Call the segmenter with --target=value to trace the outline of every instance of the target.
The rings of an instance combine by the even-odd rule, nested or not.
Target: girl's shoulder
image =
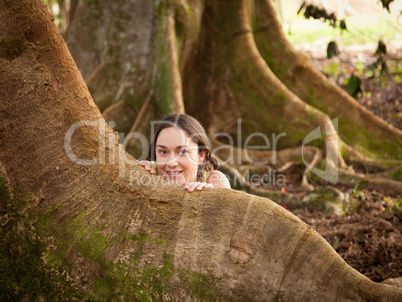
[[[219,188],[231,188],[230,183],[228,179],[225,174],[218,170],[214,170],[210,171],[207,177],[206,182],[212,184],[214,187]]]

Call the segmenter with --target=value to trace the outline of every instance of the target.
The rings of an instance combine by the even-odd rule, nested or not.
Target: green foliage
[[[389,6],[391,2],[395,1],[393,0],[380,0],[384,8],[386,8],[389,13],[390,11]]]
[[[61,5],[60,0],[53,0],[53,7],[50,7],[49,2],[48,0],[45,0],[45,3],[48,9],[52,14],[53,12],[54,21],[57,27],[60,29],[61,25],[62,19],[60,11],[60,7]]]
[[[301,200],[306,207],[312,210],[325,211],[337,212],[338,214],[342,214],[342,206],[339,202],[338,196],[333,190],[324,188],[318,188],[318,189],[306,196]]]
[[[362,191],[357,192],[358,196],[357,198],[355,194],[349,195],[350,194],[346,193],[343,201],[343,210],[345,214],[351,214],[355,212],[362,206],[362,203],[365,197]],[[362,194],[360,195],[359,193],[360,193]]]
[[[385,203],[386,208],[389,213],[391,214],[395,211],[401,211],[402,209],[402,199],[397,200],[393,200],[393,199],[388,197],[384,197],[383,200]]]
[[[375,54],[379,55],[386,54],[387,52],[385,43],[381,40],[380,41],[379,39],[378,44]]]
[[[346,30],[348,29],[344,20],[338,21],[334,13],[330,13],[325,10],[324,8],[320,8],[316,6],[311,4],[307,4],[304,0],[298,11],[297,14],[300,14],[300,12],[304,11],[303,14],[306,19],[311,19],[309,18],[318,19],[323,19],[324,21],[328,21],[329,23],[332,27],[337,27],[337,26],[342,30],[340,31]]]
[[[327,58],[329,59],[333,57],[338,55],[339,53],[339,51],[337,45],[335,41],[330,41],[327,47]]]
[[[360,62],[357,62],[357,66],[356,68],[360,74],[363,74],[364,70],[364,68],[362,62],[358,61]]]
[[[356,76],[353,72],[350,77],[348,82],[347,89],[348,92],[351,96],[356,98],[359,92],[361,92],[361,80],[359,76]]]
[[[402,60],[400,57],[398,60],[392,61],[389,62],[389,72],[393,77],[393,79],[397,84],[401,82],[402,80]]]
[[[296,12],[300,5],[290,1],[287,4],[287,10],[290,12],[286,19],[289,23],[290,28],[284,33],[290,42],[295,45],[303,43],[313,43],[321,39],[336,39],[338,44],[348,45],[364,44],[377,42],[379,38],[384,40],[393,39],[399,35],[399,26],[396,14],[388,14],[384,12],[379,13],[376,18],[365,18],[359,15],[348,17],[347,24],[348,22],[347,30],[336,30],[347,25],[341,22],[337,22],[338,26],[335,28],[321,21],[324,19],[306,19],[301,12],[304,11],[306,4],[299,14],[293,14],[292,11]],[[304,3],[312,2],[314,1],[304,1]]]
[[[340,65],[336,62],[331,62],[331,63],[323,65],[323,72],[328,76],[333,78],[337,78],[341,72],[339,66]]]
[[[357,189],[359,185],[359,183],[357,183],[354,188],[353,193],[354,195],[358,195],[363,202],[365,200],[365,196],[363,192],[364,191],[358,190]]]
[[[372,71],[378,70],[380,75],[380,80],[384,81],[386,80],[381,77],[388,71],[388,68],[386,60],[384,56],[382,55],[386,54],[386,45],[380,40],[379,40],[377,49],[375,53],[375,54],[378,58],[377,59],[374,63],[369,66],[369,70],[374,70]]]

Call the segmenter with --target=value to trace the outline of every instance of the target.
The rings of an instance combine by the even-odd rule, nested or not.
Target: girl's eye
[[[165,150],[159,150],[159,153],[162,155],[166,155],[167,153],[167,151]]]
[[[188,152],[185,150],[181,150],[180,149],[179,154],[184,154]]]

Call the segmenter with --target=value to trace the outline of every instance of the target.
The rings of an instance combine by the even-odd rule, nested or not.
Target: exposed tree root
[[[337,166],[341,171],[345,171],[350,177],[354,172],[346,170],[347,166],[340,153],[340,149],[344,150],[346,154],[352,154],[357,155],[359,152],[350,147],[340,139],[334,126],[324,114],[311,108],[286,89],[271,71],[262,57],[255,44],[253,34],[249,26],[247,1],[244,1],[238,19],[238,30],[233,41],[231,41],[233,48],[239,51],[234,55],[239,63],[231,68],[238,69],[243,59],[248,66],[252,65],[261,78],[255,79],[256,81],[271,83],[270,87],[264,87],[265,92],[261,90],[257,91],[262,95],[272,87],[272,93],[279,91],[288,97],[280,101],[285,104],[285,108],[281,108],[281,113],[284,118],[290,120],[293,126],[297,124],[299,120],[293,120],[295,115],[294,112],[298,112],[297,117],[305,112],[309,112],[316,120],[325,134],[325,144],[326,152],[325,157],[327,161],[336,160]],[[214,144],[219,146],[217,154],[222,158],[227,159],[233,157],[242,161],[236,164],[243,164],[250,161],[249,157],[253,155],[259,159],[265,159],[275,157],[275,160],[282,156],[288,158],[282,158],[281,162],[286,163],[294,160],[285,148],[277,152],[272,151],[242,150],[235,147],[230,149],[226,147],[214,140]],[[302,180],[302,185],[311,190],[314,188],[308,183],[307,174],[311,167],[321,164],[322,156],[317,150],[305,171]],[[218,117],[212,120],[213,124],[210,129],[210,135],[225,128],[230,131],[230,118],[224,119]],[[254,127],[254,129],[265,129],[265,124],[269,124],[269,117],[275,110],[275,105],[269,104],[270,112],[265,115],[258,118],[260,127]],[[391,161],[376,160],[372,160],[364,156],[360,156],[365,162],[384,166]],[[384,121],[380,121],[381,127],[391,131],[386,133],[393,133],[394,129]],[[381,180],[368,177],[372,183],[387,183],[386,179]],[[255,77],[255,73],[241,80],[252,86],[252,82],[246,81],[250,78]],[[397,186],[401,184],[392,180],[388,182],[390,187]],[[291,114],[287,115],[286,107],[292,108]],[[247,116],[247,111],[242,111],[243,117]],[[299,153],[299,161],[300,159],[300,150],[290,149]],[[235,106],[240,104],[238,98]],[[229,150],[233,153],[230,155],[227,154]],[[275,131],[275,125],[270,131]],[[350,101],[351,99],[348,95],[346,98]],[[242,155],[247,154],[247,159]]]
[[[385,169],[398,162],[393,160],[377,160],[366,157],[340,139],[334,125],[326,114],[334,114],[310,101],[307,92],[297,90],[291,82],[311,75],[315,80],[308,82],[316,84],[308,86],[306,82],[302,89],[313,89],[323,102],[333,98],[346,99],[349,105],[334,105],[332,99],[327,105],[340,114],[340,118],[349,117],[351,113],[344,108],[357,103],[337,87],[332,87],[311,65],[305,57],[296,53],[286,40],[275,22],[267,24],[260,20],[274,20],[272,8],[266,0],[255,1],[256,9],[251,8],[251,22],[260,21],[260,27],[253,31],[250,25],[248,1],[239,2],[232,6],[228,13],[236,17],[236,28],[228,30],[226,20],[214,20],[214,14],[224,8],[214,3],[206,5],[212,16],[202,28],[207,28],[208,35],[218,28],[229,33],[225,38],[216,38],[213,45],[201,39],[200,54],[199,61],[210,60],[210,70],[203,70],[206,78],[199,78],[202,88],[193,85],[192,79],[198,77],[197,68],[193,68],[193,73],[181,75],[181,66],[185,66],[183,58],[179,56],[178,47],[186,48],[185,52],[187,58],[190,46],[183,40],[178,40],[176,29],[176,18],[174,6],[167,6],[163,12],[162,26],[159,33],[162,43],[156,46],[165,50],[167,55],[161,58],[154,67],[154,73],[151,86],[155,88],[157,101],[167,97],[170,101],[172,111],[184,113],[183,90],[187,96],[185,100],[192,114],[208,110],[209,120],[209,134],[217,156],[223,159],[222,162],[229,164],[228,173],[234,177],[241,179],[239,171],[234,166],[254,164],[250,169],[257,170],[261,167],[261,173],[271,165],[282,165],[275,170],[282,173],[296,163],[305,162],[306,167],[301,180],[301,187],[308,191],[313,191],[314,187],[310,181],[311,169],[320,166],[325,158],[326,162],[336,159],[341,183],[352,185],[357,181],[361,182],[370,179],[369,183],[385,183],[394,188],[399,182],[386,180],[387,173],[378,174],[374,178],[355,173],[346,164],[341,154],[345,155],[349,162],[354,161],[369,166],[368,171],[377,168]],[[240,130],[249,135],[257,130],[266,133],[280,133],[285,130],[287,136],[293,138],[282,145],[282,137],[277,147],[276,142],[271,141],[270,150],[258,150],[226,145],[214,137],[220,130],[240,140],[236,122],[241,117],[244,127]],[[325,136],[320,148],[311,146],[293,147],[295,133],[300,130],[303,135],[297,140],[301,140],[318,125]],[[156,112],[150,112],[150,96],[148,96],[139,113],[131,116],[137,116],[129,132],[137,131],[144,133],[144,126]],[[255,91],[254,99],[257,107],[262,104],[261,108],[250,110],[247,96],[233,82],[239,82],[241,88],[246,86]],[[123,103],[117,103],[104,112],[105,119],[117,119],[123,108]],[[243,179],[243,189],[260,194],[269,194],[266,190]],[[277,33],[281,38],[275,43],[271,43],[268,51],[261,39]],[[293,58],[292,62],[282,62],[278,47]],[[169,82],[168,94],[162,95],[160,80]],[[281,73],[277,67],[281,65],[291,64],[286,73]],[[198,99],[190,99],[187,92],[194,87],[199,90],[193,90]],[[279,57],[276,66],[268,56],[270,50],[273,57]],[[168,66],[168,78],[163,78],[163,66]],[[136,145],[132,139],[127,146],[129,150]],[[187,79],[186,85],[182,88],[182,78]],[[254,83],[271,83],[261,87]],[[187,4],[180,3],[183,13]],[[188,22],[188,16],[183,15],[185,22]],[[361,109],[352,109],[354,114]],[[194,101],[202,107],[194,106]],[[278,124],[278,116],[282,116],[281,120]],[[282,121],[287,123],[278,127]],[[332,97],[324,95],[329,92]],[[221,61],[222,56],[228,59]],[[187,73],[191,64],[186,67]],[[207,53],[208,48],[213,52]],[[310,107],[305,101],[314,106]],[[325,153],[320,151],[325,148]],[[208,106],[206,100],[210,100]]]
[[[345,199],[345,194],[341,191],[335,187],[331,186],[327,186],[326,188],[331,190],[335,192],[337,195],[337,199],[339,202],[343,202]]]
[[[342,146],[347,154],[347,157],[350,162],[357,162],[367,167],[367,171],[376,170],[381,169],[379,170],[384,170],[392,168],[396,166],[398,166],[402,165],[402,161],[397,159],[378,159],[372,158],[365,156],[355,149],[349,145],[343,144]]]
[[[344,215],[345,213],[344,208],[345,196],[341,191],[334,187],[328,186],[324,188],[316,187],[317,191],[324,191],[318,193],[316,198],[311,199],[311,198],[304,199],[306,193],[296,193],[285,191],[281,192],[276,189],[270,189],[262,185],[255,184],[249,181],[240,173],[236,167],[226,164],[227,165],[222,165],[220,169],[231,179],[235,189],[243,190],[250,193],[268,198],[292,211],[308,207],[312,210],[319,210],[340,215]],[[334,192],[336,196],[329,198],[325,197],[324,193],[329,190]]]
[[[288,162],[284,164],[279,168],[276,170],[281,173],[284,172],[295,164],[295,162],[291,161]]]
[[[76,121],[103,121],[69,53],[42,0],[32,1],[20,1],[0,2],[0,36],[4,39],[13,35],[20,36],[27,49],[12,61],[1,58],[0,75],[6,80],[0,82],[0,133],[4,134],[1,139],[0,160],[6,170],[11,189],[20,193],[22,199],[9,201],[18,207],[28,225],[21,223],[19,232],[25,239],[22,244],[39,251],[39,257],[45,253],[50,261],[40,268],[49,280],[49,271],[62,271],[68,275],[67,287],[73,279],[88,299],[101,299],[118,296],[125,300],[137,300],[151,297],[155,300],[266,301],[277,300],[324,301],[336,298],[341,301],[401,301],[402,290],[385,284],[374,283],[347,265],[328,243],[309,226],[287,211],[266,199],[227,189],[204,190],[190,194],[181,187],[161,180],[136,165],[120,146],[114,151],[116,134],[101,122],[110,149],[101,154],[102,138],[95,127],[81,127],[71,140],[71,148],[79,158],[100,160],[95,164],[84,166],[79,164],[66,153],[64,135]],[[24,233],[35,226],[34,237],[40,239],[40,249],[30,245],[30,240]],[[102,164],[102,158],[107,154],[118,153],[118,162]],[[60,89],[47,86],[49,74],[60,82]],[[217,1],[215,2],[237,8],[238,1]],[[31,28],[33,33],[30,37],[39,43],[34,43],[26,37]],[[40,57],[47,64],[40,66],[35,59]],[[40,290],[40,284],[35,284],[29,290]],[[291,109],[285,107],[286,115],[290,117]],[[25,76],[27,83],[20,83]]]
[[[380,177],[377,175],[367,175],[350,171],[343,169],[339,169],[339,183],[347,185],[358,185],[363,188],[372,188],[385,189],[394,192],[402,193],[402,182],[391,179],[390,178]]]
[[[254,34],[259,52],[279,79],[293,92],[310,105],[335,118],[340,117],[340,127],[339,134],[346,143],[352,146],[362,146],[380,157],[389,154],[395,158],[400,158],[402,151],[402,146],[396,142],[402,141],[402,131],[394,127],[359,104],[350,96],[338,86],[328,81],[320,72],[315,69],[307,58],[296,52],[285,37],[279,24],[276,20],[276,15],[268,0],[254,0],[255,7],[252,11],[252,19],[254,30]],[[380,139],[382,144],[374,144],[375,139]],[[366,139],[369,134],[370,140]]]
[[[289,148],[278,151],[258,150],[251,150],[228,145],[223,143],[216,139],[212,133],[217,133],[211,125],[210,132],[210,137],[215,151],[215,155],[219,157],[222,164],[222,170],[226,172],[231,178],[239,181],[236,187],[244,189],[249,192],[275,199],[271,190],[267,190],[247,181],[241,174],[236,166],[242,165],[242,170],[250,169],[254,171],[257,169],[262,173],[263,169],[270,167],[267,159],[272,160],[272,163],[282,165],[276,170],[279,172],[284,172],[296,163],[302,161],[306,164],[306,168],[303,174],[300,186],[308,191],[314,191],[314,187],[309,180],[309,177],[314,183],[328,185],[328,180],[322,179],[310,170],[323,164],[323,157],[320,149],[312,146],[308,146]],[[365,175],[354,172],[352,167],[345,164],[335,166],[335,165],[330,159],[326,158],[325,163],[328,163],[327,169],[329,174],[336,176],[335,182],[340,185],[355,186],[359,184],[363,187],[368,187],[387,188],[393,191],[401,191],[401,182],[395,180],[389,179],[389,175],[399,173],[399,168],[395,168],[390,171],[379,173],[375,175]],[[344,195],[338,189],[333,188],[340,197]],[[276,194],[279,203],[284,199]],[[252,159],[257,160],[257,165]],[[348,148],[352,147],[341,144]],[[288,201],[288,194],[285,199]],[[264,161],[264,165],[259,164]],[[292,197],[297,199],[297,195]]]
[[[307,173],[311,170],[311,167],[314,167],[320,164],[322,157],[321,151],[317,148],[316,150],[315,148],[315,153],[313,158],[310,163],[308,163],[307,167],[304,172],[302,176],[301,186],[305,188],[310,191],[313,191],[315,187],[308,183]]]

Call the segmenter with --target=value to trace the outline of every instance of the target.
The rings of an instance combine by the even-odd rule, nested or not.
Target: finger
[[[199,190],[198,191],[202,190],[202,188],[207,184],[205,183],[198,183],[200,184],[196,185],[195,190]]]
[[[191,184],[187,189],[189,192],[193,192],[195,188],[198,184],[198,182],[193,182],[195,183],[191,183]]]
[[[154,168],[150,168],[150,170],[149,170],[151,174],[155,174],[156,172]]]

